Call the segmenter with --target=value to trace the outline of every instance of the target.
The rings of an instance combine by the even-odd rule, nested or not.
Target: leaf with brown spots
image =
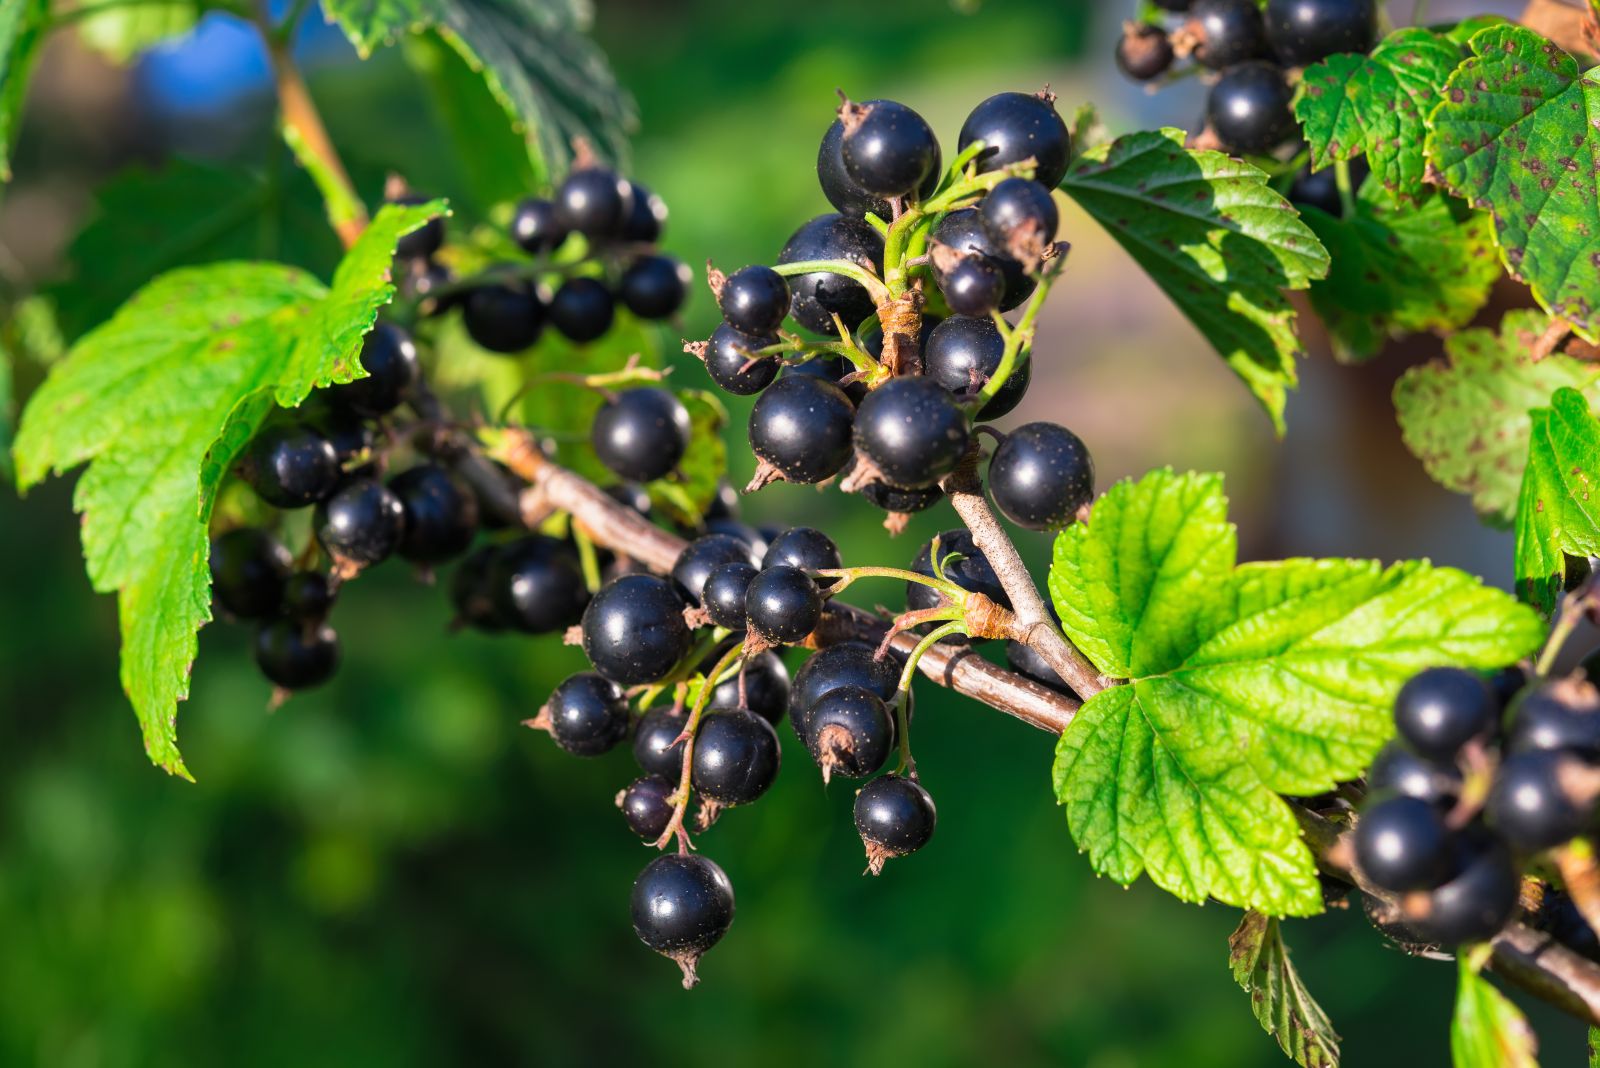
[[[1235,980],[1250,997],[1252,1011],[1265,1031],[1276,1039],[1283,1052],[1302,1068],[1336,1068],[1339,1062],[1339,1038],[1325,1012],[1311,996],[1289,958],[1279,921],[1249,910],[1229,939],[1229,963]]]
[[[1567,320],[1588,341],[1600,340],[1600,68],[1581,74],[1576,59],[1534,32],[1513,24],[1480,31],[1468,44],[1473,54],[1448,79],[1443,100],[1433,113],[1425,149],[1431,181],[1493,214],[1502,259],[1512,275],[1528,283],[1543,308]]]
[[[1600,401],[1600,366],[1557,353],[1537,362],[1529,356],[1529,344],[1540,336],[1548,320],[1541,312],[1525,310],[1508,313],[1502,320],[1499,335],[1488,329],[1471,329],[1452,336],[1446,343],[1447,358],[1409,369],[1395,385],[1394,400],[1404,440],[1436,481],[1455,492],[1470,494],[1475,507],[1488,521],[1508,526],[1515,517],[1523,469],[1527,463],[1531,424],[1529,410],[1545,405],[1557,389],[1571,386]]]
[[[1516,519],[1516,580],[1519,593],[1548,613],[1566,582],[1566,557],[1600,555],[1600,486],[1595,485],[1600,472],[1600,426],[1583,395],[1573,388],[1561,388],[1552,396],[1550,406],[1532,410],[1528,457],[1522,480]]]

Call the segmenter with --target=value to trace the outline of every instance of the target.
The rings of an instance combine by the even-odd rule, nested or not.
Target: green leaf
[[[653,501],[662,507],[677,520],[691,527],[698,527],[727,474],[727,449],[721,433],[728,420],[726,408],[715,394],[700,390],[682,390],[676,394],[689,412],[691,427],[690,443],[676,477],[651,482],[647,487]]]
[[[0,6],[0,183],[11,180],[10,153],[16,140],[29,79],[46,31],[49,15],[49,0],[10,0]]]
[[[176,744],[176,703],[186,697],[198,630],[210,617],[207,531],[212,502],[224,476],[273,403],[295,407],[315,388],[358,376],[360,341],[394,291],[389,277],[396,240],[443,210],[437,202],[413,208],[385,207],[342,262],[329,288],[298,269],[278,264],[230,263],[172,271],[150,282],[107,323],[84,337],[52,372],[25,409],[16,445],[19,488],[25,490],[46,476],[88,463],[75,494],[88,572],[97,591],[117,591],[122,641],[122,684],[139,717],[150,759],[174,774],[188,776]]]
[[[84,0],[85,5],[103,5],[106,9],[81,18],[78,22],[78,33],[84,42],[117,63],[127,63],[139,53],[160,42],[188,32],[199,18],[202,5],[194,0],[142,0],[136,3],[119,3],[114,0]]]
[[[1470,494],[1477,511],[1496,523],[1509,525],[1515,517],[1523,470],[1527,462],[1531,422],[1528,410],[1545,405],[1557,388],[1576,388],[1592,398],[1600,398],[1600,366],[1557,353],[1536,362],[1530,358],[1530,343],[1542,334],[1548,318],[1534,310],[1508,312],[1501,321],[1499,335],[1488,329],[1471,329],[1451,336],[1445,343],[1447,358],[1409,369],[1395,385],[1394,398],[1404,441],[1436,481],[1455,492]]]
[[[1089,150],[1073,163],[1061,187],[1124,247],[1190,319],[1259,400],[1281,434],[1287,391],[1297,384],[1295,359],[1301,350],[1294,332],[1294,312],[1282,290],[1304,288],[1328,273],[1328,253],[1288,203],[1268,186],[1265,172],[1218,152],[1185,149],[1181,130],[1131,134]]]
[[[51,289],[64,334],[74,339],[101,322],[151,278],[176,267],[238,259],[257,259],[288,263],[325,277],[339,261],[339,243],[325,222],[322,200],[306,175],[290,165],[264,175],[185,160],[171,160],[159,170],[128,169],[100,188],[94,218],[75,238],[68,253],[73,275]]]
[[[0,343],[0,480],[15,482],[15,472],[11,449],[15,430],[15,402],[12,353],[9,348]]]
[[[1303,559],[1235,566],[1236,541],[1218,476],[1157,471],[1136,482],[1120,482],[1095,504],[1089,520],[1058,535],[1048,586],[1066,633],[1103,673],[1130,680],[1093,696],[1061,738],[1056,754],[1055,785],[1074,837],[1097,870],[1125,884],[1144,874],[1183,900],[1215,899],[1275,915],[1312,914],[1322,908],[1315,867],[1292,812],[1277,794],[1314,795],[1361,774],[1392,731],[1391,700],[1405,680],[1421,668],[1442,663],[1487,668],[1513,661],[1538,646],[1544,630],[1535,613],[1461,572],[1412,561],[1385,568],[1372,561]]]
[[[1388,338],[1429,331],[1449,332],[1468,324],[1485,303],[1501,272],[1494,250],[1493,224],[1488,216],[1448,197],[1434,193],[1418,205],[1381,206],[1359,196],[1352,216],[1338,220],[1313,207],[1302,210],[1303,218],[1325,245],[1333,261],[1328,277],[1311,285],[1311,301],[1333,336],[1337,353],[1345,360],[1362,360],[1375,355]]]
[[[1589,1068],[1600,1068],[1600,1027],[1590,1026],[1588,1030],[1587,1048]]]
[[[1458,46],[1465,47],[1468,41],[1479,32],[1492,26],[1507,24],[1508,20],[1502,15],[1476,15],[1461,20],[1447,27],[1441,27],[1437,31]]]
[[[1600,427],[1582,393],[1570,388],[1557,389],[1548,406],[1531,410],[1528,457],[1521,484],[1516,519],[1516,579],[1519,592],[1545,612],[1551,611],[1566,579],[1566,556],[1600,555],[1600,499],[1591,500],[1591,482],[1600,471]]]
[[[1235,982],[1250,996],[1252,1010],[1265,1031],[1276,1039],[1284,1054],[1303,1068],[1337,1068],[1339,1061],[1339,1039],[1323,1009],[1310,995],[1289,958],[1279,921],[1249,910],[1229,939],[1230,965]]]
[[[1531,30],[1509,24],[1485,29],[1468,42],[1473,54],[1448,79],[1443,100],[1431,116],[1426,148],[1430,180],[1492,214],[1502,257],[1510,273],[1529,284],[1537,300],[1551,313],[1567,319],[1587,340],[1596,341],[1600,312],[1600,204],[1594,172],[1600,152],[1600,79],[1594,71],[1581,75],[1575,59]]]
[[[480,74],[516,132],[525,137],[534,170],[565,170],[573,137],[587,137],[601,154],[622,163],[627,155],[627,135],[638,122],[634,102],[618,84],[601,51],[585,35],[593,13],[585,0],[324,0],[324,9],[364,56],[403,33],[432,29]]]
[[[1427,116],[1439,98],[1444,83],[1461,58],[1460,46],[1427,30],[1411,27],[1392,32],[1367,55],[1346,53],[1331,56],[1306,70],[1295,111],[1303,126],[1315,171],[1365,153],[1374,177],[1395,201],[1415,201],[1423,191],[1424,162],[1423,153]],[[1340,260],[1335,251],[1335,270]]]
[[[1470,954],[1458,955],[1458,993],[1451,1026],[1450,1041],[1453,1065],[1457,1068],[1537,1068],[1535,1035],[1517,1007],[1479,975]]]

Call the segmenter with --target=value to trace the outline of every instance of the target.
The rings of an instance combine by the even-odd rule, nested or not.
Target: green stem
[[[575,521],[572,525],[572,534],[578,550],[582,571],[587,588],[591,594],[597,592],[601,585],[601,577],[597,554],[594,543]]]
[[[294,0],[294,3],[274,32],[274,39],[286,46],[292,43],[294,34],[303,17],[308,9],[312,4],[313,0]]]
[[[813,573],[818,577],[835,578],[839,580],[829,591],[830,596],[839,593],[861,578],[891,578],[928,586],[943,594],[956,604],[961,604],[967,591],[953,582],[907,570],[875,566],[863,566],[837,569],[820,569]]]
[[[679,838],[681,848],[687,848],[687,836],[682,827],[691,794],[691,774],[696,731],[714,688],[710,683],[701,686],[683,730],[685,736],[679,785],[674,795],[674,811],[667,827],[655,844],[659,848],[664,848],[675,836]],[[743,655],[743,644],[734,644],[707,675],[707,680],[720,678],[728,667]]]
[[[1335,165],[1335,177],[1343,215],[1346,220],[1352,220],[1355,216],[1355,204],[1353,187],[1348,160],[1338,160]]]
[[[935,628],[922,637],[911,653],[903,669],[898,688],[900,692],[909,692],[920,659],[931,647],[952,634],[965,633],[965,623],[961,620],[953,620]]]
[[[996,324],[1004,340],[1004,347],[1001,359],[994,372],[977,395],[967,406],[974,413],[980,410],[1003,388],[1016,367],[1024,350],[1033,340],[1036,321],[1060,268],[1059,261],[1041,275],[1015,328],[1008,325],[998,312],[994,313]]]
[[[883,303],[887,299],[888,291],[883,281],[857,264],[844,260],[812,260],[776,265],[773,269],[781,275],[792,276],[820,272],[827,272],[841,275],[859,283],[867,290],[875,305]]]

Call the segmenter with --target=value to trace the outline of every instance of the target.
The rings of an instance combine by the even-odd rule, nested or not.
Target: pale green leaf
[[[1287,1057],[1303,1068],[1337,1068],[1339,1061],[1339,1038],[1326,1014],[1310,994],[1290,960],[1279,921],[1250,910],[1229,939],[1230,965],[1235,981],[1249,996],[1254,1014],[1266,1032],[1274,1037]]]
[[[1563,387],[1555,392],[1548,407],[1531,409],[1528,456],[1522,479],[1517,510],[1515,572],[1519,592],[1547,613],[1553,607],[1566,579],[1566,556],[1600,555],[1600,497],[1591,498],[1594,479],[1600,475],[1600,427],[1582,393]]]
[[[0,183],[11,179],[10,154],[16,140],[30,76],[46,31],[49,15],[49,0],[8,0],[0,5]]]
[[[676,393],[689,412],[691,427],[690,443],[677,473],[667,478],[650,483],[647,488],[653,501],[662,506],[678,521],[692,528],[699,526],[727,474],[727,448],[721,433],[728,421],[726,408],[715,394],[700,390],[683,390]]]
[[[78,18],[78,33],[85,43],[116,62],[127,63],[139,53],[160,42],[186,33],[194,26],[201,12],[202,4],[194,0],[144,0],[134,3],[126,3],[115,0],[83,0],[84,7],[104,7],[104,10]]]
[[[10,349],[0,342],[0,481],[12,482],[16,479],[11,451],[15,430],[15,405],[13,359]]]
[[[1469,953],[1458,956],[1458,994],[1451,1024],[1450,1043],[1454,1068],[1538,1068],[1536,1057],[1536,1037],[1520,1010],[1478,973]]]

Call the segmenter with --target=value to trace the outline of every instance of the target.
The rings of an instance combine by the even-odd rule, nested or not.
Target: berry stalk
[[[682,769],[679,784],[672,798],[674,807],[671,819],[660,837],[654,844],[658,848],[665,848],[676,836],[680,852],[687,852],[691,845],[683,825],[691,794],[691,780],[696,733],[715,687],[712,680],[719,680],[744,653],[743,646],[736,644],[729,649],[706,676],[707,682],[697,694],[681,736],[683,740]]]

